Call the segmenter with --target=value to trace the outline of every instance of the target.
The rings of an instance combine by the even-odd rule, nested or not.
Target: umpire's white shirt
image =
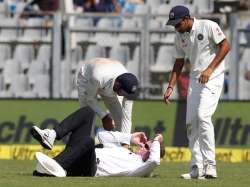
[[[190,32],[181,33],[177,32],[176,35],[175,50],[176,48],[175,58],[188,58],[191,64],[191,68],[190,77],[193,78],[199,78],[201,72],[207,68],[214,58],[216,56],[217,48],[216,44],[218,44],[225,39],[225,36],[218,24],[212,21],[208,20],[200,20],[194,18],[193,26]],[[224,59],[220,64],[215,70],[212,74],[210,78],[211,79],[219,75],[224,72],[225,66]]]
[[[99,105],[97,99],[97,95],[100,95],[112,116],[117,126],[119,131],[130,133],[131,129],[131,121],[132,109],[133,101],[128,100],[125,98],[117,95],[113,90],[114,82],[117,77],[123,73],[127,73],[127,69],[118,61],[110,59],[104,58],[96,58],[82,64],[78,74],[77,81],[77,85],[80,103],[81,107],[88,105],[102,118],[106,115],[106,111],[103,111]]]
[[[125,143],[130,144],[131,134],[123,133],[119,132],[105,131],[106,130],[97,132],[97,136],[100,142],[104,144],[104,148],[97,148],[95,149],[97,161],[97,167],[96,176],[149,176],[152,171],[160,164],[160,144],[158,141],[154,141],[150,149],[150,154],[148,159],[145,163],[140,156],[132,152],[126,148],[122,147],[120,143]]]

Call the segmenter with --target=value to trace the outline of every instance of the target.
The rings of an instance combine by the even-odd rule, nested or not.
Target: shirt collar
[[[194,32],[197,24],[197,21],[195,17],[193,19],[193,23],[190,33],[191,34]]]
[[[193,17],[193,24],[191,29],[190,32],[189,32],[180,33],[176,32],[182,36],[189,36],[193,34],[196,28],[197,23],[197,19]]]

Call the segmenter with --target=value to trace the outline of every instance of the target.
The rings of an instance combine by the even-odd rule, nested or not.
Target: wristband
[[[167,89],[172,89],[173,91],[173,87],[172,86],[168,86]]]

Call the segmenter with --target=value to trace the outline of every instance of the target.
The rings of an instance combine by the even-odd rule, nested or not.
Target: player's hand
[[[170,104],[170,99],[169,101],[171,94],[172,96],[173,90],[173,88],[172,87],[168,87],[165,92],[164,95],[164,101],[166,104]]]
[[[111,114],[108,114],[102,118],[102,120],[103,128],[108,131],[110,131],[114,129],[115,128],[115,124],[113,118],[109,115]]]
[[[160,143],[160,144],[163,143],[164,140],[162,134],[156,134],[156,137],[155,135],[154,140],[161,142]]]
[[[209,68],[205,69],[202,73],[201,71],[201,74],[199,78],[199,83],[203,84],[207,83],[213,71],[211,68]]]
[[[138,145],[142,147],[144,147],[146,142],[147,142],[147,138],[144,132],[136,132],[132,134],[131,139],[131,143]]]

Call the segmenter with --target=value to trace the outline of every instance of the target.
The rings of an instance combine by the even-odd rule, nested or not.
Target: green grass
[[[109,177],[111,178],[105,177],[96,178],[78,177],[57,178],[49,177],[33,177],[31,174],[36,164],[35,161],[27,161],[5,160],[0,160],[0,187],[14,187],[18,186],[29,187],[75,187],[79,186],[84,187],[94,187],[98,186],[103,187],[124,187],[122,186],[131,187],[150,187],[148,186],[157,187],[200,187],[250,187],[250,163],[231,164],[225,163],[218,163],[218,170],[219,178],[215,180],[184,180],[179,178],[179,175],[183,172],[187,171],[188,163],[162,163],[161,166],[156,169],[154,173],[154,177],[150,178]]]

